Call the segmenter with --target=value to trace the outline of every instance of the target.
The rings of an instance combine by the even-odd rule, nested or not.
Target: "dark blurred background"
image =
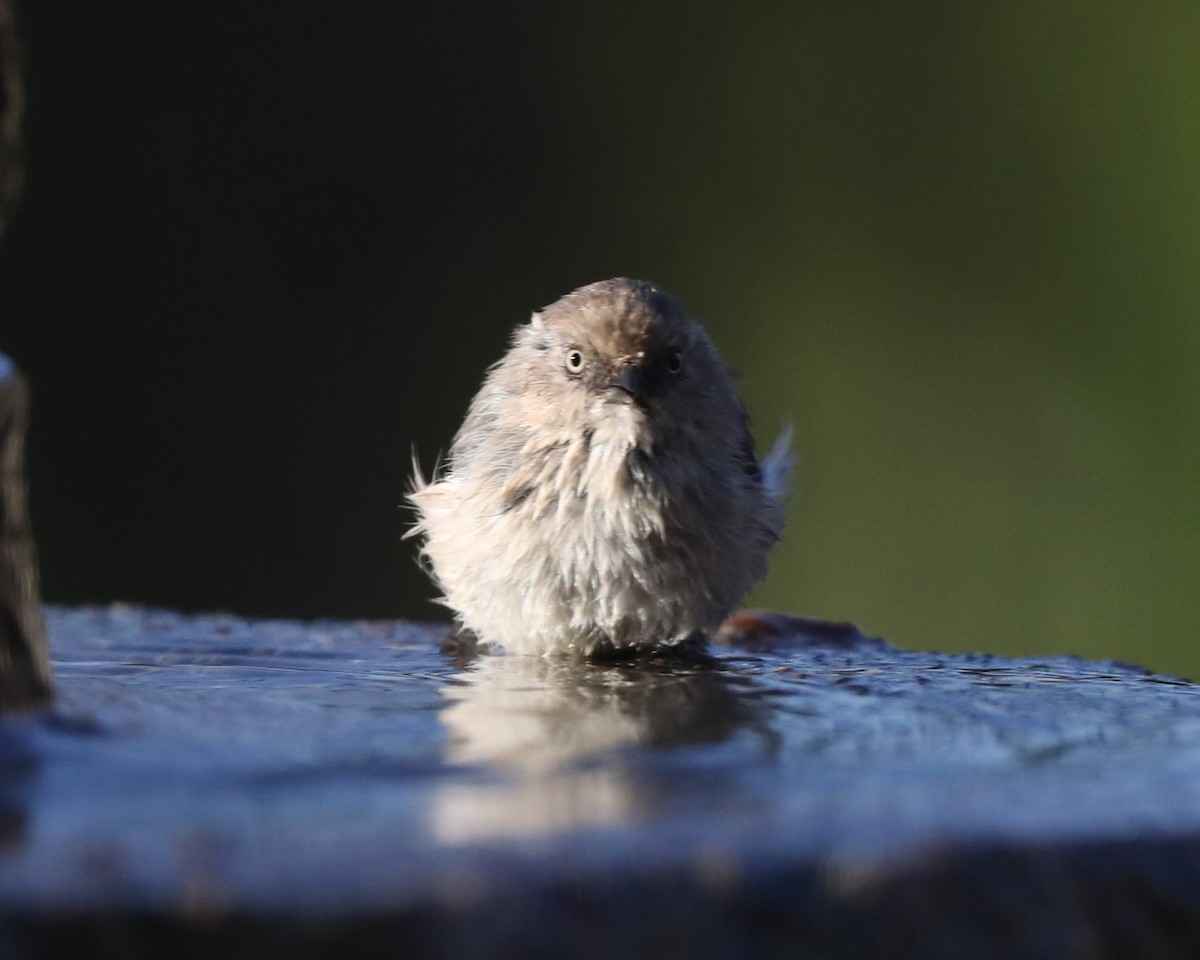
[[[437,617],[400,510],[413,443],[428,466],[449,441],[486,366],[499,357],[513,324],[576,285],[621,273],[654,279],[680,295],[739,371],[761,444],[792,421],[803,464],[788,535],[754,604],[844,619],[908,647],[1117,657],[1200,677],[1200,322],[1200,4],[786,2],[358,4],[31,0],[18,7],[28,57],[26,194],[0,249],[0,343],[33,381],[32,498],[47,599],[71,604],[114,600],[285,617]]]

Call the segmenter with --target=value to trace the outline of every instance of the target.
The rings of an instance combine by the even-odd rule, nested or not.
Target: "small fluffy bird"
[[[713,342],[673,296],[652,283],[619,277],[582,287],[538,312],[514,333],[510,350],[490,370],[453,442],[445,467],[429,482],[416,466],[409,500],[418,517],[407,535],[423,537],[422,557],[459,624],[483,642],[516,654],[606,655],[674,646],[715,629],[766,571],[768,554],[782,533],[791,457],[786,431],[761,463],[757,459],[745,408]]]

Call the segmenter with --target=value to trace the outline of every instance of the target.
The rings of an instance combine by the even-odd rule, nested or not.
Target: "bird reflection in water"
[[[639,659],[633,662],[601,663],[539,657],[479,655],[443,689],[446,705],[439,716],[447,731],[446,763],[484,775],[448,782],[435,803],[434,830],[440,841],[453,844],[556,833],[579,828],[622,825],[664,814],[678,797],[680,752],[693,747],[711,747],[744,735],[759,743],[756,753],[773,751],[774,744],[753,681],[729,671],[717,660],[698,656]],[[676,761],[670,778],[665,773],[670,758]]]

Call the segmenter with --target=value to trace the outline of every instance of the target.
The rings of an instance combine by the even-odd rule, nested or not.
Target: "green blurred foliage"
[[[372,2],[340,13],[313,5],[181,8],[129,1],[109,7],[45,0],[25,11],[31,58],[29,198],[1,254],[0,295],[9,306],[3,345],[33,370],[39,406],[33,461],[48,594],[72,602],[118,598],[253,613],[430,616],[429,591],[400,540],[399,503],[411,441],[432,461],[514,322],[576,285],[622,272],[663,282],[705,323],[736,369],[762,444],[791,421],[802,464],[787,537],[754,604],[843,619],[909,647],[1115,657],[1200,677],[1191,629],[1200,614],[1200,323],[1200,7],[1194,4],[710,3],[527,5],[518,13],[481,2],[415,11]]]
[[[961,9],[941,17],[882,27],[874,57],[860,30],[826,36],[817,45],[829,58],[858,52],[857,90],[836,92],[835,126],[836,172],[805,178],[820,201],[799,195],[776,210],[777,221],[801,225],[814,205],[837,230],[824,252],[757,246],[757,263],[773,265],[770,294],[751,307],[761,329],[741,362],[753,370],[788,364],[789,374],[746,388],[759,417],[795,410],[806,483],[793,513],[793,532],[758,603],[787,606],[799,583],[804,609],[854,618],[903,644],[1022,653],[1055,650],[1123,658],[1196,675],[1200,661],[1189,628],[1200,611],[1193,583],[1200,568],[1197,307],[1200,300],[1200,61],[1192,53],[1200,32],[1200,7],[1125,9],[1028,5],[999,12]]]

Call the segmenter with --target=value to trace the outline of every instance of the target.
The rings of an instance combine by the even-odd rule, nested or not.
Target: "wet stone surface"
[[[1200,687],[1123,665],[1056,658],[1017,660],[904,652],[853,636],[784,636],[757,649],[715,647],[713,658],[593,665],[491,655],[456,661],[437,651],[444,628],[397,623],[256,622],[128,608],[47,610],[58,696],[50,711],[0,720],[0,956],[40,956],[71,948],[90,955],[247,956],[278,948],[313,956],[773,956],[808,948],[827,956],[1193,956],[1200,947]]]

